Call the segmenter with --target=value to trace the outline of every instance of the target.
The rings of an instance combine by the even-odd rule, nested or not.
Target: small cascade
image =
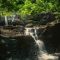
[[[38,28],[37,27],[33,27],[33,28],[25,28],[25,35],[24,36],[19,36],[19,37],[9,37],[9,38],[2,37],[0,38],[2,40],[0,42],[2,47],[3,46],[2,51],[0,47],[0,53],[1,53],[0,55],[3,53],[5,58],[3,58],[2,56],[1,57],[2,59],[0,59],[0,60],[4,60],[5,59],[5,60],[58,60],[58,56],[55,56],[51,54],[48,54],[48,52],[47,52],[43,41],[39,39],[38,35],[37,35]],[[43,34],[45,30],[41,34]],[[5,48],[7,48],[5,49]],[[6,49],[8,49],[6,50]],[[4,51],[6,51],[4,52]],[[3,52],[1,53],[1,52]],[[6,57],[5,56],[6,55]],[[6,52],[6,53],[5,53]]]
[[[14,22],[15,18],[14,20],[15,15],[13,15],[12,18],[12,22]]]
[[[32,37],[34,40],[36,44],[36,47],[37,45],[39,49],[38,52],[39,52],[38,55],[38,60],[58,60],[58,57],[56,56],[54,56],[50,54],[48,54],[45,48],[45,46],[43,42],[44,41],[39,40],[38,37],[37,32],[37,28],[35,27],[33,28],[25,28],[27,29],[25,33],[27,34],[25,35],[29,35],[32,36]],[[41,33],[42,34],[43,34],[45,30]]]
[[[5,16],[5,25],[8,26],[8,23],[7,16]]]

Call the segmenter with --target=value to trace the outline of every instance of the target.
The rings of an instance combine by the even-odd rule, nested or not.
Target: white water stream
[[[8,23],[7,16],[5,16],[5,25],[8,26]]]
[[[33,27],[35,28],[26,28],[25,34],[28,35],[32,36],[32,37],[34,40],[36,44],[37,46],[38,44],[39,49],[38,60],[58,60],[58,56],[54,56],[50,54],[48,54],[45,48],[43,41],[38,39],[37,30],[39,28]]]

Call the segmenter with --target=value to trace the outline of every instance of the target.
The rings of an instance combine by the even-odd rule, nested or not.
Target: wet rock
[[[14,59],[18,60],[20,59],[23,60],[30,59],[31,60],[35,60],[37,57],[37,49],[38,47],[34,44],[36,44],[34,40],[31,36],[26,36],[12,37],[4,37],[0,36],[0,41],[1,39],[0,44],[0,57],[1,59],[0,60],[7,60],[12,59],[16,60]]]
[[[43,40],[46,46],[47,51],[50,53],[54,52],[52,53],[56,52],[60,52],[60,23],[56,24],[55,25],[51,27],[47,27],[46,30],[42,36],[42,40]]]

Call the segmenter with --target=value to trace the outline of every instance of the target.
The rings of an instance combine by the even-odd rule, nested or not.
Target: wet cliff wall
[[[50,54],[51,53],[54,52],[52,53],[56,52],[60,52],[60,23],[56,24],[55,25],[50,27],[51,26],[46,27],[46,30],[43,34],[41,38],[44,42],[47,50]]]
[[[8,59],[14,60],[15,59],[20,60],[18,59],[24,60],[30,58],[28,59],[35,60],[37,56],[37,49],[38,47],[34,44],[36,44],[34,40],[31,36],[27,36],[13,37],[4,37],[0,36],[0,60],[10,60]],[[13,59],[11,59],[11,58],[12,58]]]

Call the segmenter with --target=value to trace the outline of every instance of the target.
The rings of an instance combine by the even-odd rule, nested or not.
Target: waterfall
[[[50,54],[48,54],[45,48],[45,46],[43,42],[43,41],[38,39],[37,30],[39,28],[35,27],[33,28],[26,28],[26,33],[25,31],[26,35],[28,35],[32,36],[32,37],[34,40],[39,49],[38,58],[38,60],[58,60],[58,57],[56,56],[54,56]],[[41,33],[42,34],[43,34],[45,30]]]
[[[14,19],[15,15],[13,15],[12,18],[12,22],[14,22],[15,18]]]
[[[7,16],[5,16],[5,25],[8,26],[8,23]]]
[[[1,41],[0,42],[4,44],[2,46],[6,47],[8,50],[5,52],[7,53],[6,56],[9,56],[4,59],[7,60],[58,60],[58,56],[53,56],[52,54],[48,54],[48,53],[45,48],[44,42],[42,40],[38,39],[37,30],[39,29],[36,27],[32,27],[34,28],[24,28],[26,29],[25,32],[25,37],[24,36],[17,38],[5,38],[5,41],[4,38],[1,37]],[[27,36],[27,35],[31,36],[30,37],[30,38]],[[2,51],[5,51],[5,48],[3,48],[4,50]],[[29,38],[26,39],[26,37],[27,37]],[[26,46],[23,45],[27,44],[26,45]],[[2,59],[4,60],[3,57]],[[44,32],[44,31],[43,30],[43,32]],[[26,49],[27,49],[27,50],[26,51]],[[4,54],[5,56],[5,53]],[[26,54],[27,54],[27,55],[26,56]],[[0,60],[1,60],[1,59],[0,58]]]
[[[14,22],[15,18],[15,15],[12,16],[8,17],[10,16],[5,16],[5,25],[8,26],[9,21],[7,20],[11,20],[11,23]]]

